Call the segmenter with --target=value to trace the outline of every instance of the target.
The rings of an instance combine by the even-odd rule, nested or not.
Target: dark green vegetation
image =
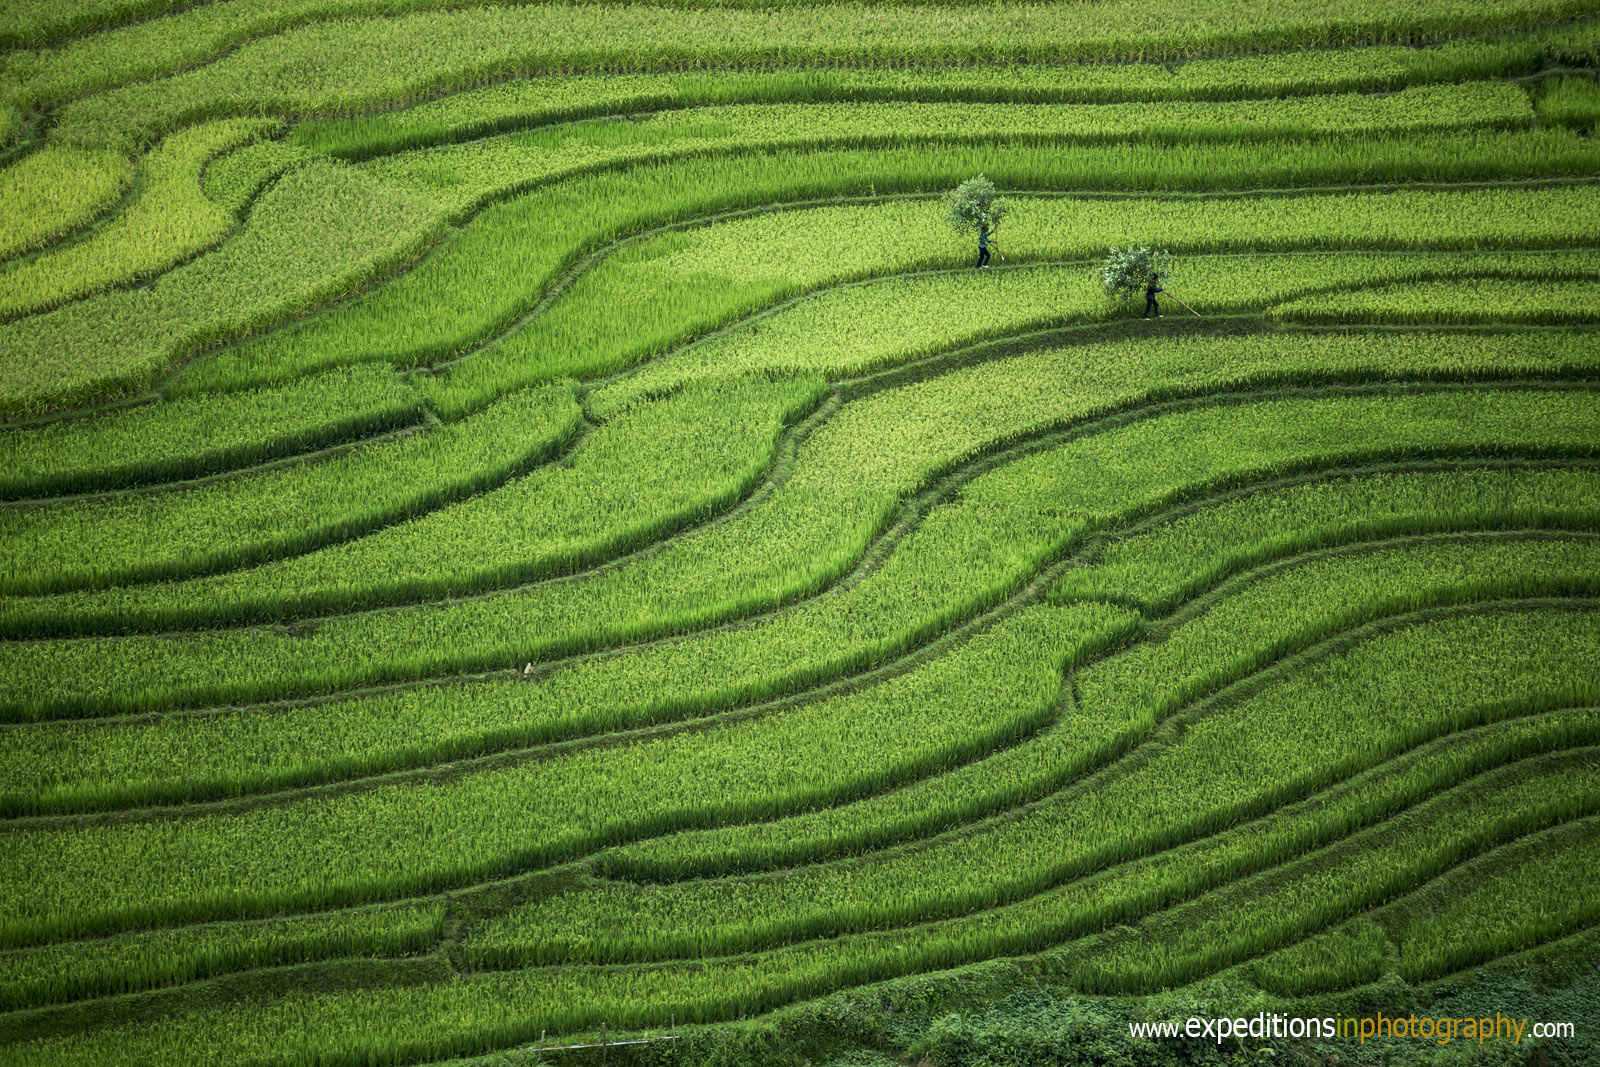
[[[1002,1065],[1263,1063],[1266,1044],[1134,1040],[1127,1022],[1225,1014],[1507,1013],[1580,1023],[1579,1038],[1494,1048],[1274,1043],[1276,1062],[1582,1064],[1597,1058],[1600,784],[1600,5],[1587,0],[1420,0],[1394,12],[1363,3],[794,4],[768,0],[490,7],[423,0],[51,0],[0,11],[0,1064],[546,1062],[534,1045],[678,1033],[568,1062]],[[1147,323],[1105,300],[1095,274],[1108,246],[1170,247],[1184,309]],[[1003,263],[971,271],[972,238],[945,229],[939,193],[981,171],[1009,200]]]

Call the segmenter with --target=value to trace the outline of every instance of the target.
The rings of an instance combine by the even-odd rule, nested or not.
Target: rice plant
[[[1370,462],[1410,455],[1593,454],[1594,408],[1586,392],[1560,389],[1438,389],[1394,394],[1306,396],[1241,404],[1236,396],[1088,427],[1053,448],[1034,448],[1029,439],[1056,431],[1065,418],[1036,402],[1032,424],[1014,428],[1021,454],[962,485],[950,507],[911,510],[885,558],[862,567],[863,554],[893,522],[900,497],[953,463],[996,449],[994,414],[1012,401],[991,386],[1012,368],[988,366],[880,395],[809,438],[792,475],[756,508],[671,541],[666,548],[578,578],[473,598],[322,618],[303,628],[259,628],[0,643],[0,660],[13,686],[1,708],[9,719],[88,715],[286,697],[523,665],[678,633],[804,600],[803,611],[773,613],[788,649],[762,649],[775,674],[742,673],[740,689],[755,696],[837,673],[839,664],[878,660],[913,646],[1013,593],[1102,523],[1218,489],[1317,466]],[[898,457],[894,466],[880,466],[881,451],[859,449],[863,420],[879,420]],[[1026,394],[1074,403],[1047,379],[1011,378]],[[859,642],[842,648],[817,632],[838,616]],[[209,667],[219,655],[237,664],[225,679]],[[924,412],[942,412],[948,423],[930,422]],[[977,415],[952,419],[964,407]]]
[[[259,121],[235,120],[197,126],[171,136],[142,161],[139,190],[116,217],[82,241],[0,268],[0,320],[40,312],[95,292],[129,284],[160,273],[220,241],[235,220],[202,193],[199,176],[213,157],[270,131],[273,125]]]
[[[80,228],[113,205],[133,180],[133,168],[116,152],[53,145],[27,155],[0,170],[0,256],[13,256],[38,249]]]
[[[338,369],[281,386],[136,406],[92,420],[64,420],[0,431],[1,498],[43,497],[113,489],[213,474],[359,438],[421,421],[419,398],[388,368],[378,363]]]
[[[223,247],[167,273],[148,287],[101,294],[50,312],[0,325],[0,415],[12,416],[143,389],[173,362],[218,341],[284,319],[410,259],[435,236],[443,221],[424,198],[377,186],[371,179],[326,163],[317,162],[280,181],[251,215],[250,226]]]
[[[503,482],[550,457],[572,437],[581,416],[570,389],[558,386],[514,395],[479,415],[453,424],[365,443],[314,462],[244,473],[173,492],[136,492],[11,507],[0,513],[0,533],[7,541],[8,555],[0,589],[11,594],[133,583],[164,577],[229,569],[301,551],[386,525]]]
[[[1094,1020],[1283,1009],[1468,1008],[1508,990],[1507,1010],[1559,1019],[1592,1002],[1600,796],[1600,436],[1595,85],[1600,26],[1593,0],[1242,3],[705,0],[498,5],[463,0],[42,0],[0,8],[0,1063],[271,1063],[291,1067],[540,1059],[542,1046],[672,1035],[616,1054],[656,1063],[914,1062],[1012,1003],[1094,1001]],[[1108,246],[1171,249],[1183,305],[1150,322],[1106,302],[1093,269]],[[981,173],[1009,203],[1005,261],[979,273],[940,218],[939,192]],[[1402,1049],[1285,1041],[1213,1049],[1219,1058],[1409,1062]],[[1600,1055],[1585,1034],[1514,1051],[1574,1064]],[[990,1059],[1021,1058],[1002,1028],[981,1028]],[[1151,1047],[1115,1039],[1103,1058],[1142,1063]]]

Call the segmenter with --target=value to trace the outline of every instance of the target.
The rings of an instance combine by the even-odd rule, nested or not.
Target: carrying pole
[[[1203,317],[1188,304],[1169,291],[1168,294],[1174,300],[1198,317]]]

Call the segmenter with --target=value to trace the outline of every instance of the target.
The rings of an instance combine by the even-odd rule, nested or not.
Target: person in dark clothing
[[[976,267],[981,268],[986,267],[990,258],[989,241],[991,234],[991,229],[980,225],[979,232],[979,251]]]
[[[1151,273],[1146,289],[1146,305],[1143,317],[1148,318],[1153,311],[1160,318],[1159,308],[1156,298],[1156,294],[1165,291],[1159,284],[1159,274]]]

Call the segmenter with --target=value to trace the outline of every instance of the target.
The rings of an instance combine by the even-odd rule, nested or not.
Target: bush
[[[1115,300],[1131,299],[1142,293],[1152,273],[1161,278],[1169,277],[1172,267],[1172,254],[1164,249],[1153,249],[1148,246],[1129,246],[1125,248],[1111,247],[1100,271],[1102,287],[1108,296]]]
[[[957,233],[980,233],[994,230],[1009,211],[1010,203],[1004,197],[999,197],[994,183],[981,174],[959,184],[956,189],[946,193],[943,199],[947,212],[947,221]]]

